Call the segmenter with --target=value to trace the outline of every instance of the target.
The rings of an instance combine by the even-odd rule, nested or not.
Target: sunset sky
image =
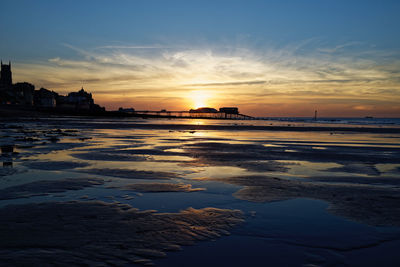
[[[236,105],[242,113],[257,116],[313,116],[316,109],[321,116],[351,116],[400,117],[400,1],[342,1],[338,0],[266,1],[166,1],[35,1],[3,0],[0,5],[0,59],[7,62],[11,59],[14,82],[25,81],[63,94],[83,88],[93,93],[96,102],[110,110],[123,106],[143,110],[185,110],[201,106],[219,107]]]

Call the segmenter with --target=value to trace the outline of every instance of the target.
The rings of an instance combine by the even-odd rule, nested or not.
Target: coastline
[[[42,120],[47,122],[53,120],[56,124],[58,119],[73,118],[77,118],[67,122],[74,127],[89,128],[93,127],[101,129],[115,129],[113,128],[123,129],[163,130],[190,131],[212,130],[223,131],[274,131],[297,132],[351,132],[366,133],[389,134],[391,133],[396,134],[400,133],[400,126],[364,125],[336,125],[330,124],[324,127],[320,124],[303,126],[290,123],[287,125],[255,125],[249,124],[253,121],[247,121],[247,124],[240,124],[238,120],[231,120],[233,124],[205,124],[181,123],[174,123],[174,119],[178,119],[184,121],[188,121],[204,120],[201,118],[173,118],[136,116],[130,115],[127,116],[118,112],[93,113],[69,112],[60,111],[60,113],[54,113],[50,114],[42,111],[22,110],[18,113],[3,114],[0,109],[0,121],[26,122],[34,119],[39,121]],[[104,119],[116,119],[111,123],[105,123],[101,121]],[[78,119],[91,119],[90,125]],[[133,118],[141,121],[122,121],[120,120]],[[221,119],[221,121],[227,121],[227,119]],[[163,120],[163,124],[158,122]],[[220,121],[215,119],[213,121]]]

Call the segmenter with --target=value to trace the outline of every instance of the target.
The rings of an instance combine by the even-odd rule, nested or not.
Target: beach
[[[399,119],[321,119],[317,120],[289,118],[256,120],[152,119],[53,116],[30,118],[0,118],[1,161],[0,182],[0,265],[10,266],[36,263],[41,266],[54,265],[68,266],[81,264],[94,265],[221,266],[343,266],[399,266],[400,258],[397,252],[400,245],[400,125]]]

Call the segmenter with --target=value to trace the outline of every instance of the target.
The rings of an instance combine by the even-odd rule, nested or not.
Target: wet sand
[[[257,202],[267,202],[280,201],[295,198],[309,198],[327,201],[331,204],[328,210],[333,213],[357,221],[373,225],[385,225],[400,226],[400,197],[399,190],[395,188],[381,188],[367,185],[347,184],[333,184],[310,182],[288,180],[265,176],[245,176],[241,177],[235,177],[215,179],[211,178],[204,178],[201,180],[211,180],[243,186],[243,188],[233,194],[239,199]]]
[[[0,210],[1,218],[0,265],[71,265],[83,263],[91,265],[115,265],[120,266],[157,263],[162,266],[181,265],[192,261],[192,252],[205,246],[195,242],[202,240],[215,240],[216,250],[203,256],[203,262],[215,267],[218,261],[213,260],[211,255],[226,255],[243,242],[250,242],[266,248],[273,245],[280,251],[286,251],[281,260],[275,259],[274,264],[293,265],[344,265],[364,262],[370,256],[378,255],[387,242],[400,242],[400,133],[397,127],[331,126],[266,126],[243,124],[209,124],[205,121],[181,122],[72,118],[61,117],[0,121],[1,159],[3,166],[0,170]],[[260,249],[248,245],[233,257],[224,259],[225,264],[238,267],[248,255],[253,255],[255,260],[246,259],[253,266],[263,266],[267,252],[256,252]],[[400,262],[397,253],[387,248],[385,255],[395,267]],[[320,235],[311,228],[300,229],[302,220],[321,226]],[[231,244],[219,238],[232,232]],[[303,257],[305,250],[313,248],[312,257]],[[173,260],[169,262],[169,250],[184,250],[173,253]],[[327,240],[334,240],[338,236],[343,237],[334,244],[326,244]],[[308,200],[303,206],[296,206],[297,201]],[[322,201],[327,207],[314,210]],[[275,205],[286,207],[270,212]],[[334,221],[338,224],[332,228],[327,221]],[[185,245],[195,245],[186,252]],[[153,261],[158,256],[166,259]],[[353,251],[367,252],[359,255]]]
[[[193,192],[202,191],[206,189],[204,188],[192,188],[192,184],[185,184],[181,183],[177,184],[167,183],[140,183],[136,184],[128,184],[122,187],[121,189],[130,191],[143,192]]]
[[[61,202],[10,206],[0,209],[0,233],[2,237],[0,241],[0,257],[2,265],[28,265],[37,264],[41,266],[50,265],[64,266],[79,265],[117,265],[136,264],[151,265],[151,258],[165,257],[167,251],[180,250],[180,245],[192,245],[195,241],[212,239],[229,234],[228,229],[242,222],[242,213],[237,210],[227,210],[211,208],[197,209],[187,209],[177,213],[157,213],[153,211],[139,211],[126,204],[113,204],[102,202],[78,202]]]

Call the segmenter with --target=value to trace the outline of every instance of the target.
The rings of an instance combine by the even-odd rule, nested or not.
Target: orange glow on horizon
[[[191,107],[195,109],[203,107],[207,107],[210,98],[210,94],[204,91],[191,91],[188,97],[190,99],[191,103]]]

